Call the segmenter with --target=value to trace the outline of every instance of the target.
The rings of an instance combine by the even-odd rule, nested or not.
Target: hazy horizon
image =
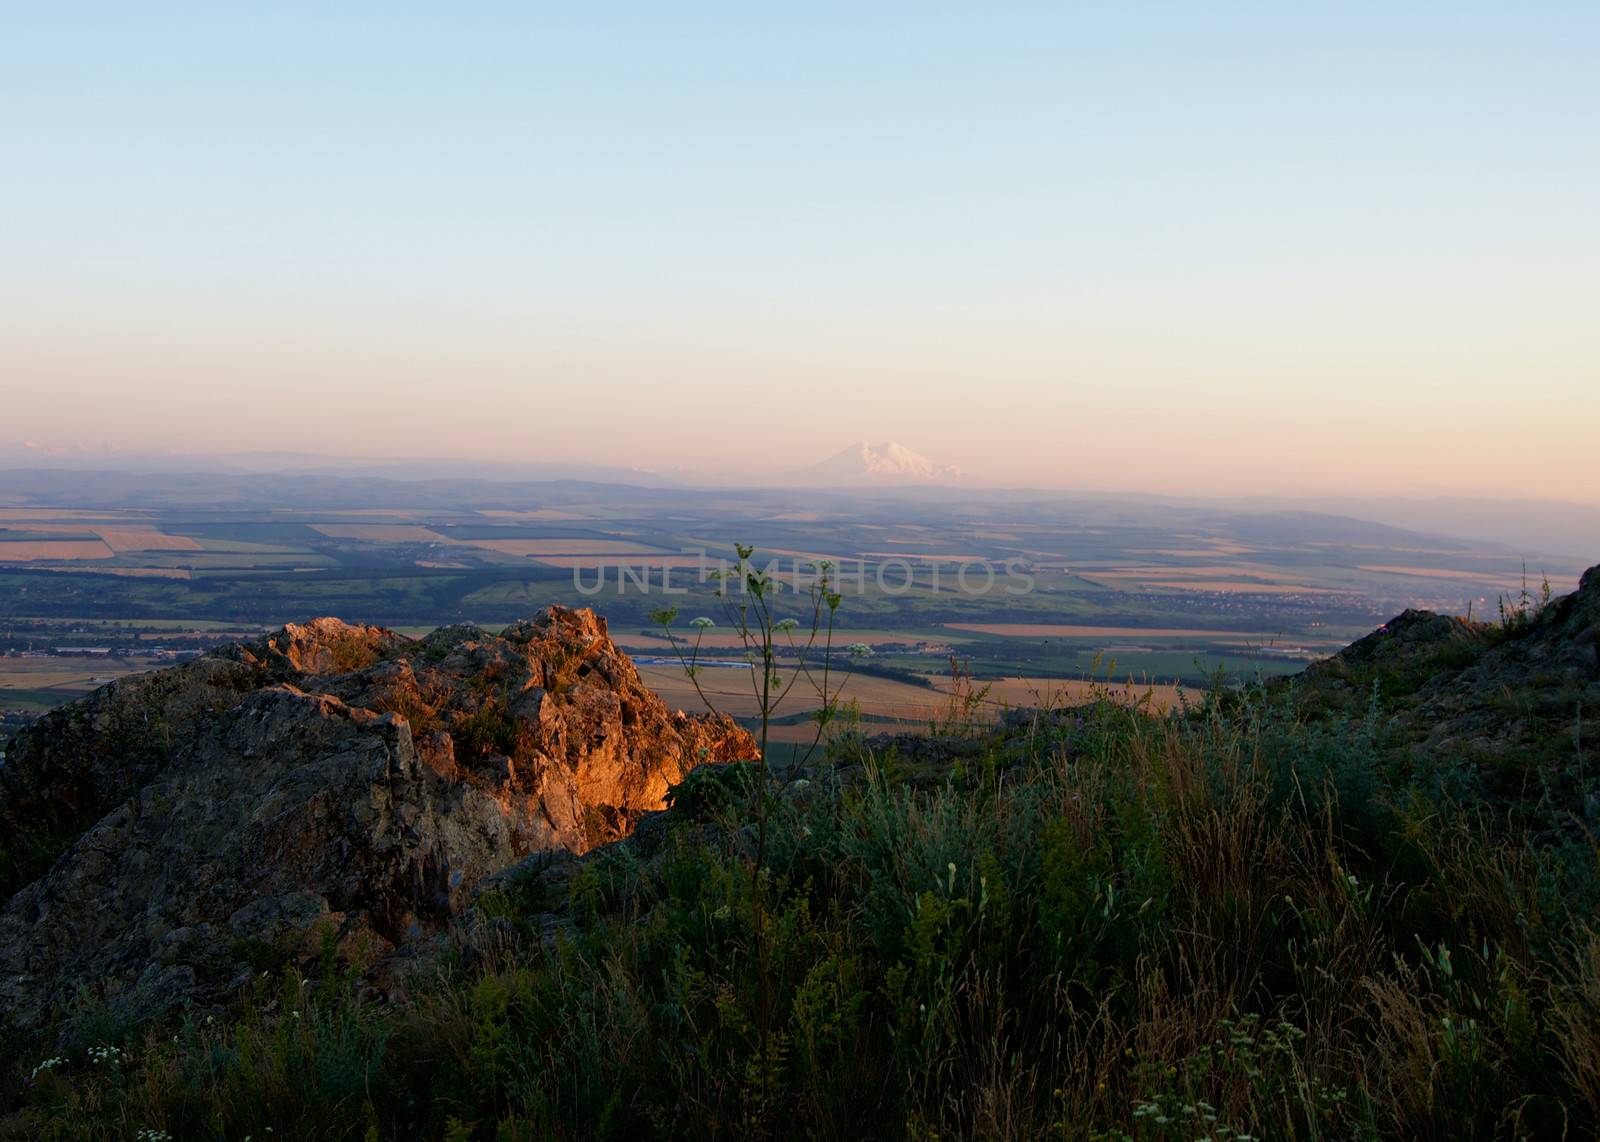
[[[598,483],[635,483],[694,487],[804,488],[795,478],[828,456],[815,456],[812,463],[791,466],[715,467],[679,464],[663,468],[610,464],[581,457],[568,461],[522,457],[495,458],[465,454],[418,456],[395,452],[361,455],[258,449],[205,452],[102,448],[67,445],[50,447],[0,440],[0,472],[57,471],[64,473],[123,472],[135,477],[214,472],[292,474],[297,471],[375,475],[403,481],[460,478],[499,482],[590,479]],[[834,484],[838,490],[992,492],[1080,494],[1114,499],[1120,497],[1181,502],[1296,504],[1390,502],[1416,504],[1540,504],[1600,511],[1600,489],[1574,489],[1573,495],[1510,491],[1500,494],[1433,492],[1327,493],[1278,491],[1208,492],[1180,486],[1157,487],[1031,482],[996,482],[965,475],[944,485],[911,480],[881,483],[868,479]],[[833,454],[852,451],[865,442],[852,441]],[[716,456],[695,458],[715,464]]]
[[[1083,7],[944,10],[819,6],[789,17],[729,6],[531,11],[511,4],[423,16],[375,6],[247,12],[145,5],[13,10],[0,20],[11,48],[0,129],[15,176],[0,187],[0,356],[6,378],[0,444],[105,454],[298,452],[352,458],[415,457],[774,475],[820,461],[854,440],[899,440],[981,485],[1222,496],[1460,496],[1593,502],[1600,494],[1600,324],[1593,321],[1600,256],[1600,158],[1589,139],[1600,93],[1590,54],[1600,10],[1578,5],[1401,10],[1387,5]]]

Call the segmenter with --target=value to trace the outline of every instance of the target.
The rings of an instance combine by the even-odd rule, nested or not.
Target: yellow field
[[[769,741],[775,743],[788,743],[808,746],[817,740],[817,726],[813,722],[769,726]],[[881,730],[892,730],[896,727],[879,725],[870,727],[868,732],[877,732]],[[820,755],[826,740],[818,744],[817,749]]]
[[[111,558],[114,553],[102,540],[64,541],[25,541],[0,542],[0,562],[20,562],[38,560],[86,560]]]
[[[975,684],[974,691],[988,690],[977,706],[980,721],[992,720],[1006,708],[1079,706],[1102,697],[1125,704],[1146,701],[1155,712],[1170,710],[1179,704],[1180,688],[1172,685],[1119,682],[1112,684],[1053,678],[1016,677]],[[945,720],[954,714],[955,682],[948,677],[934,678],[934,691],[890,679],[860,675],[849,678],[844,685],[843,700],[858,702],[863,715],[895,720],[908,728],[925,728],[932,719]],[[700,687],[719,711],[748,718],[760,712],[748,672],[734,669],[706,669],[699,676]],[[672,707],[694,712],[706,708],[698,693],[678,666],[639,666],[640,677]],[[814,710],[820,703],[803,678],[776,712],[781,716]],[[773,740],[809,741],[813,727],[774,727]],[[1198,700],[1198,692],[1186,691],[1189,701]],[[781,673],[787,681],[792,672]]]
[[[92,689],[114,678],[140,672],[148,667],[119,658],[7,658],[0,658],[0,705],[4,705],[4,691],[10,689]]]
[[[1016,677],[978,684],[990,686],[985,702],[996,707],[1058,707],[1085,704],[1101,697],[1128,704],[1142,700],[1149,693],[1151,709],[1165,711],[1177,707],[1180,692],[1186,693],[1190,701],[1198,701],[1199,693],[1168,684],[1129,683],[1125,681],[1110,683],[1044,678]],[[950,679],[935,679],[943,692],[951,688]]]
[[[1515,582],[1519,576],[1509,573],[1488,573],[1469,571],[1386,565],[1360,565],[1358,569],[1371,572],[1428,578],[1458,579],[1485,582]]]
[[[139,519],[144,513],[136,511],[110,511],[66,510],[39,508],[0,508],[0,522],[78,520],[126,521]]]
[[[898,681],[862,675],[851,678],[845,683],[844,699],[859,701],[863,712],[898,719],[911,723],[925,723],[933,712],[942,707],[946,699],[936,692]],[[737,716],[753,716],[759,712],[759,704],[753,692],[749,671],[738,669],[703,669],[698,678],[700,686],[719,710]],[[680,666],[639,666],[640,677],[671,707],[694,711],[705,707]],[[819,704],[815,693],[802,678],[779,711],[780,716],[814,709]],[[779,671],[787,682],[793,671]]]
[[[202,550],[202,545],[191,537],[167,535],[151,525],[134,522],[127,525],[87,526],[81,524],[53,523],[30,523],[26,530],[53,536],[80,536],[87,531],[97,536],[115,552],[134,551],[187,551]],[[40,542],[72,542],[69,540],[41,540]]]
[[[202,551],[202,544],[192,537],[168,535],[151,527],[93,527],[93,532],[115,551]]]

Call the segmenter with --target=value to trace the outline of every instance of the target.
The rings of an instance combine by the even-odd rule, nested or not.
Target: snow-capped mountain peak
[[[861,442],[846,448],[829,459],[801,470],[797,475],[805,482],[817,485],[852,486],[871,485],[942,484],[958,483],[962,477],[959,467],[938,463],[896,442],[882,443]]]

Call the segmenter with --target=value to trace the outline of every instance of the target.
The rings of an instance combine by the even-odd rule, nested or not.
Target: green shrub
[[[1383,762],[1380,710],[1304,724],[1291,706],[1251,697],[1166,720],[1104,702],[988,743],[960,780],[906,782],[869,760],[862,780],[769,799],[765,859],[755,867],[746,769],[700,768],[673,789],[674,828],[648,850],[616,845],[583,858],[566,885],[567,929],[410,979],[404,1004],[374,1003],[348,966],[318,962],[312,987],[292,973],[263,980],[232,1018],[124,1034],[115,1074],[79,1053],[12,1087],[24,1093],[0,1136],[122,1138],[146,1126],[184,1137],[357,1137],[554,1138],[714,1137],[1431,1138],[1590,1136],[1600,1125],[1600,867],[1592,839],[1509,830],[1504,820],[1434,795]],[[563,906],[540,873],[484,897],[484,912],[516,921]]]

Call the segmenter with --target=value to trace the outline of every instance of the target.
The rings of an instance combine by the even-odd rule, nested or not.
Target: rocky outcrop
[[[1525,621],[1514,621],[1491,638],[1489,646],[1457,671],[1443,671],[1418,689],[1410,719],[1414,737],[1431,753],[1452,751],[1496,766],[1523,759],[1537,764],[1570,761],[1600,741],[1600,653],[1596,649],[1600,628],[1600,566],[1583,575],[1578,591],[1542,606]]]
[[[34,838],[44,847],[79,834],[143,786],[206,732],[221,714],[257,690],[278,683],[297,683],[376,663],[401,651],[408,639],[379,628],[347,625],[336,619],[318,619],[304,626],[289,625],[265,639],[233,645],[182,665],[111,682],[85,698],[52,711],[11,741],[0,777],[0,836]],[[0,898],[21,887],[14,872],[0,881]]]
[[[1500,624],[1473,623],[1424,611],[1409,611],[1288,683],[1304,711],[1333,709],[1356,714],[1375,697],[1384,713],[1391,754],[1414,773],[1426,774],[1448,769],[1471,774],[1488,796],[1508,800],[1531,795],[1557,806],[1569,821],[1600,825],[1600,806],[1587,786],[1596,743],[1600,741],[1600,566],[1587,570],[1574,593],[1513,612]]]
[[[237,985],[257,963],[326,939],[374,958],[441,927],[462,908],[477,880],[542,849],[581,852],[626,834],[642,813],[661,807],[667,788],[697,764],[754,756],[755,742],[729,720],[669,712],[590,612],[552,608],[495,636],[473,627],[448,627],[419,640],[326,618],[227,648],[184,666],[113,684],[43,720],[18,738],[0,775],[0,822],[22,830],[44,815],[54,830],[32,838],[62,850],[48,868],[14,894],[0,913],[0,1011],[13,1029],[40,1027],[83,998],[101,999],[124,1017],[142,1018]]]
[[[1341,667],[1377,666],[1406,669],[1420,663],[1426,669],[1432,669],[1439,654],[1458,647],[1473,651],[1483,648],[1487,643],[1491,628],[1487,625],[1423,610],[1408,609],[1372,633],[1351,644],[1332,658],[1309,668],[1309,673],[1332,672]]]

